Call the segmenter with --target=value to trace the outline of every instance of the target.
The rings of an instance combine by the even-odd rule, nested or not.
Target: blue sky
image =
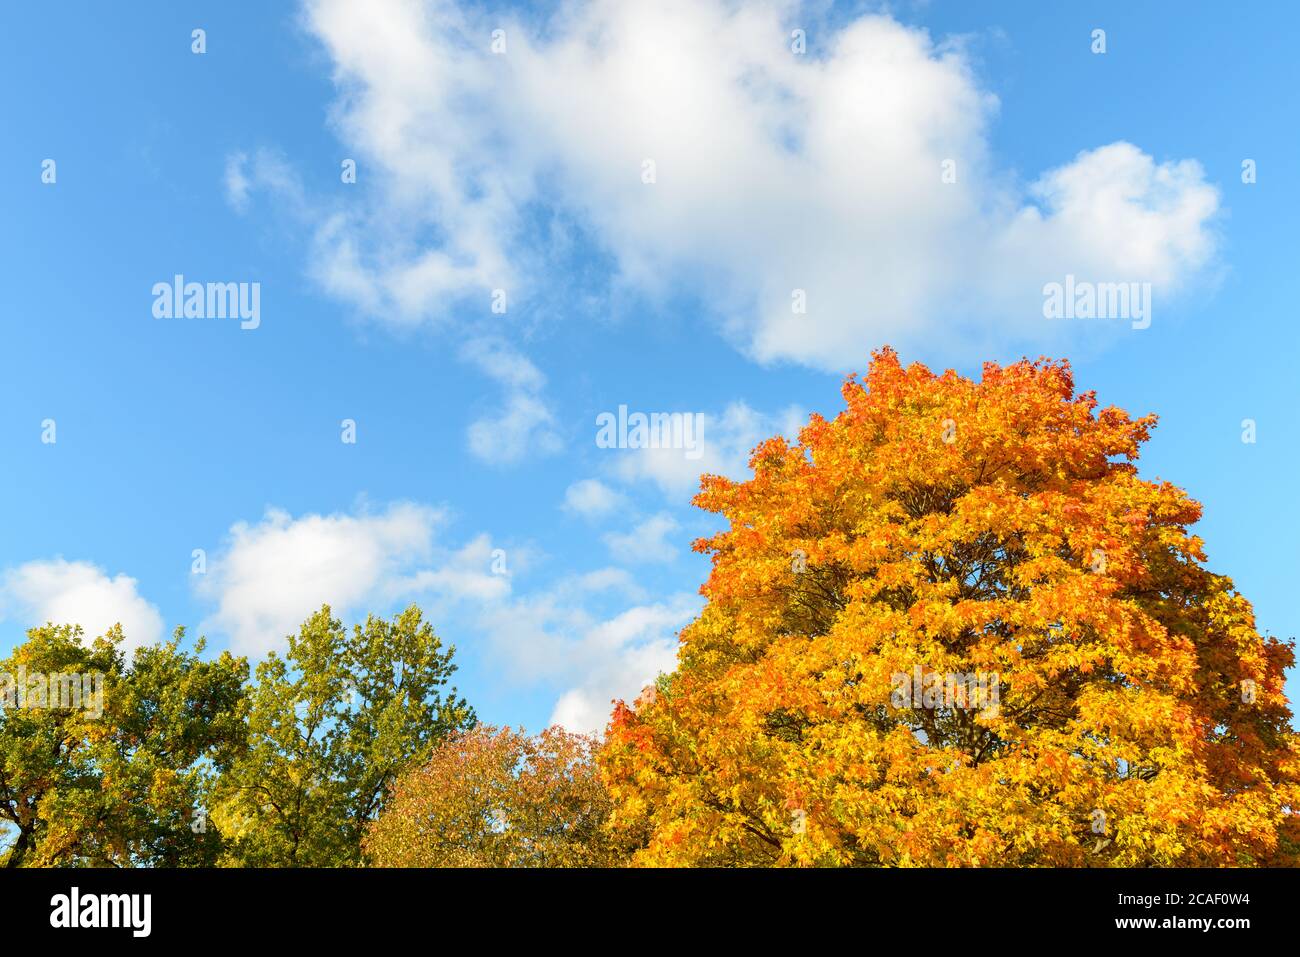
[[[1209,559],[1254,603],[1261,631],[1294,636],[1295,492],[1296,230],[1295,13],[1282,5],[1249,15],[1219,5],[1182,3],[801,5],[668,4],[655,14],[624,4],[532,7],[313,3],[8,5],[0,17],[0,250],[4,345],[0,378],[0,652],[44,616],[123,620],[141,641],[185,625],[218,647],[259,655],[323,600],[350,620],[419,602],[458,651],[460,688],[491,723],[599,725],[611,696],[631,695],[672,657],[675,631],[698,609],[707,563],[688,543],[714,526],[688,504],[701,467],[740,475],[749,447],[814,410],[835,414],[840,380],[887,342],[911,360],[976,374],[982,361],[1063,354],[1104,403],[1162,417],[1140,467],[1199,498]],[[1041,285],[1065,275],[1152,283],[1152,321],[1048,322],[1041,315]],[[702,457],[596,447],[595,416],[619,409],[704,414]],[[179,273],[191,281],[260,283],[260,326],[219,319],[155,319],[152,288]],[[791,312],[793,289],[806,291],[807,314]],[[1242,419],[1256,420],[1257,442],[1242,442]],[[206,551],[206,574],[192,574],[193,550]],[[356,443],[341,442],[342,420],[356,422]],[[206,30],[206,52],[192,52],[192,30]],[[1245,159],[1256,161],[1257,182],[1241,182]]]

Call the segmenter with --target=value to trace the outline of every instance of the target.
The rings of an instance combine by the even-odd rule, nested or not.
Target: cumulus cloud
[[[227,637],[234,652],[256,656],[279,649],[307,616],[326,602],[345,621],[414,601],[435,617],[470,622],[508,681],[556,688],[555,720],[579,731],[603,729],[612,697],[631,697],[676,659],[676,631],[699,610],[699,597],[679,593],[661,602],[647,603],[646,591],[625,568],[610,566],[562,577],[545,590],[516,598],[510,572],[488,535],[479,535],[454,550],[437,543],[447,517],[442,510],[414,503],[395,503],[378,512],[293,515],[271,508],[260,522],[234,524],[226,547],[212,558],[198,590],[217,606],[202,628]],[[512,564],[529,565],[526,549],[510,549]]]
[[[694,603],[680,596],[673,603],[634,607],[596,626],[583,636],[579,650],[585,664],[579,683],[561,694],[549,720],[571,730],[590,733],[603,731],[610,715],[612,700],[619,699],[631,700],[660,673],[670,671],[675,667],[677,648],[676,632],[695,615]]]
[[[1042,286],[1071,274],[1090,281],[1151,281],[1158,296],[1173,295],[1198,276],[1216,251],[1212,223],[1220,197],[1193,160],[1157,161],[1129,142],[1063,148],[1059,163],[1023,185],[992,161],[988,133],[998,107],[959,46],[877,14],[811,32],[808,54],[796,56],[787,45],[799,6],[778,0],[738,5],[716,0],[678,0],[648,5],[601,0],[562,5],[552,17],[521,22],[451,2],[305,0],[305,23],[330,55],[340,93],[333,119],[342,139],[354,145],[379,186],[367,206],[332,214],[318,228],[314,271],[326,288],[376,317],[401,324],[448,320],[456,303],[498,287],[542,294],[557,273],[541,221],[563,220],[609,257],[615,279],[650,297],[691,289],[740,348],[760,361],[790,360],[840,371],[883,341],[959,350],[965,342],[1055,336],[1064,328],[1042,318]],[[493,54],[489,39],[494,28],[505,29],[506,53]],[[521,401],[520,420],[539,414]]]
[[[326,603],[344,620],[387,611],[413,600],[439,621],[450,619],[469,626],[510,682],[556,688],[555,720],[575,730],[596,731],[604,727],[612,697],[632,697],[657,674],[674,666],[677,630],[699,610],[699,597],[680,593],[658,603],[647,603],[646,591],[625,568],[610,566],[562,577],[545,590],[516,598],[506,556],[485,533],[452,550],[437,542],[447,518],[442,510],[414,503],[394,503],[381,511],[293,516],[282,510],[270,509],[260,522],[234,524],[226,547],[208,561],[208,572],[198,588],[217,606],[202,628],[227,637],[234,652],[256,656],[280,649],[308,615]],[[511,564],[529,565],[527,549],[510,549]]]
[[[631,699],[661,672],[672,670],[676,662],[677,631],[698,612],[699,599],[679,593],[663,602],[633,606],[609,618],[596,619],[580,607],[551,595],[521,600],[492,610],[483,617],[483,627],[499,656],[508,663],[514,680],[530,682],[546,681],[562,687],[550,720],[576,732],[598,732],[604,729],[614,698]]]
[[[597,518],[608,514],[626,505],[626,497],[599,480],[590,478],[575,482],[566,489],[564,504],[565,509],[589,518]]]
[[[216,609],[202,627],[228,635],[233,651],[257,656],[280,646],[309,614],[328,602],[337,616],[361,615],[412,599],[450,600],[496,598],[509,594],[509,577],[491,574],[491,541],[481,536],[457,552],[446,554],[435,546],[435,534],[446,518],[441,510],[413,503],[397,503],[378,513],[291,516],[283,510],[270,509],[259,523],[239,522],[231,528],[228,546],[208,563],[208,573],[199,586],[200,593],[216,603]]]
[[[0,618],[20,621],[25,628],[48,623],[81,625],[89,639],[106,633],[112,625],[121,623],[124,635],[124,648],[129,651],[139,646],[154,643],[163,638],[164,624],[157,608],[138,593],[136,580],[124,574],[110,577],[102,568],[84,561],[69,562],[61,558],[29,562],[6,570],[0,578]]]

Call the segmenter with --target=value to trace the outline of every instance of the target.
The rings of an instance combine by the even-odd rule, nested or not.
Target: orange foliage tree
[[[751,481],[705,476],[695,504],[725,517],[730,527],[694,546],[713,555],[704,611],[682,632],[678,667],[632,706],[617,703],[599,763],[616,804],[613,824],[646,836],[634,862],[649,865],[1119,866],[1295,864],[1300,749],[1282,687],[1293,646],[1257,632],[1251,607],[1226,577],[1207,570],[1201,541],[1188,531],[1202,510],[1183,490],[1139,477],[1134,462],[1156,419],[1099,407],[1093,392],[1076,393],[1068,362],[985,364],[981,382],[915,365],[905,369],[888,348],[875,354],[864,383],[851,376],[842,389],[847,408],[831,422],[815,414],[794,443],[775,437],[753,451]]]
[[[395,782],[387,807],[370,826],[362,846],[371,864],[386,867],[614,867],[624,861],[623,834],[614,839],[604,824],[611,805],[591,756],[596,740],[552,726],[533,738],[513,729],[482,725],[449,737],[435,748],[428,762],[407,772]]]

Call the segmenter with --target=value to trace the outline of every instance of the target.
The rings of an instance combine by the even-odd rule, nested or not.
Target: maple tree
[[[611,804],[592,759],[597,740],[552,726],[533,738],[519,731],[482,725],[443,741],[427,763],[408,772],[397,781],[384,812],[370,827],[363,845],[370,861],[380,867],[587,867],[615,865],[627,856],[620,840],[604,828]]]
[[[678,667],[633,705],[617,702],[599,764],[615,802],[613,827],[646,835],[633,861],[650,865],[1122,866],[1296,864],[1300,753],[1282,686],[1293,645],[1258,634],[1250,605],[1227,577],[1208,570],[1202,541],[1189,531],[1202,510],[1181,488],[1140,478],[1134,463],[1157,418],[1099,407],[1094,392],[1076,393],[1067,361],[985,364],[981,381],[902,364],[887,348],[876,353],[864,381],[850,376],[842,390],[847,408],[831,421],[814,414],[794,443],[774,437],[755,448],[747,482],[705,475],[695,503],[726,518],[728,527],[694,546],[713,555],[702,614],[682,631]],[[961,676],[994,676],[970,693]]]

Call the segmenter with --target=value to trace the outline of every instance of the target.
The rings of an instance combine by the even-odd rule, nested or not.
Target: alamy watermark
[[[1100,283],[1076,280],[1073,274],[1067,274],[1064,283],[1052,282],[1043,286],[1043,316],[1049,319],[1131,319],[1133,329],[1147,329],[1151,322],[1151,282],[1108,282]]]
[[[50,927],[58,929],[97,928],[123,928],[131,930],[133,938],[149,937],[151,930],[151,893],[98,894],[81,892],[78,886],[72,886],[69,893],[53,895],[50,900],[51,913],[49,919]]]
[[[995,672],[947,672],[927,671],[917,664],[910,672],[896,672],[891,677],[892,686],[891,703],[895,709],[912,708],[930,710],[977,710],[982,716],[993,717],[998,715],[1000,700],[1000,675]]]
[[[87,719],[98,719],[103,716],[105,675],[101,672],[87,673],[47,673],[31,671],[21,664],[14,673],[0,672],[0,710],[19,709],[45,709],[80,710]]]
[[[260,282],[186,282],[183,275],[177,273],[171,282],[158,282],[151,287],[154,300],[152,312],[155,319],[189,318],[202,319],[240,319],[240,328],[246,330],[257,329],[260,324]]]
[[[599,448],[641,449],[682,449],[687,459],[698,459],[703,455],[702,439],[704,413],[651,413],[633,412],[629,414],[626,405],[619,405],[617,414],[602,411],[596,418],[597,431],[596,444]]]

